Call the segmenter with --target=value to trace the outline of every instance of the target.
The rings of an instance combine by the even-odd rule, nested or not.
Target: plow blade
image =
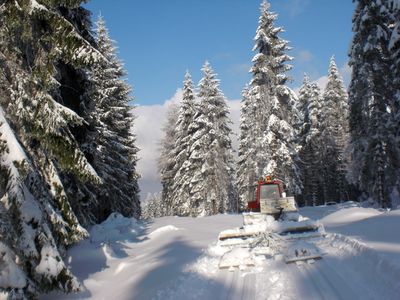
[[[236,238],[241,238],[243,239],[255,236],[262,232],[263,230],[257,227],[254,227],[248,226],[245,228],[240,228],[225,230],[221,232],[220,233],[218,238],[221,242],[227,239]]]
[[[307,232],[314,232],[318,231],[318,225],[314,224],[310,224],[307,222],[303,223],[299,222],[292,222],[295,224],[290,224],[285,228],[280,231],[279,232],[280,235],[286,235],[290,234],[292,235],[299,234]]]
[[[305,242],[298,242],[291,244],[287,249],[284,258],[286,263],[290,263],[302,261],[311,261],[322,258],[322,256],[318,249],[312,244]]]

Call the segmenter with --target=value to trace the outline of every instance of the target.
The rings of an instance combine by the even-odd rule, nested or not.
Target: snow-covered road
[[[386,263],[373,251],[355,241],[339,235],[331,234],[318,244],[325,254],[322,259],[312,264],[305,263],[300,265],[292,264],[287,265],[280,261],[269,261],[264,269],[258,276],[257,295],[256,299],[299,299],[399,299],[400,286],[397,279],[400,269],[392,273],[381,265]]]
[[[325,255],[313,264],[286,264],[280,259],[265,259],[258,262],[255,268],[232,271],[219,270],[218,265],[220,254],[213,245],[216,241],[219,231],[242,225],[242,216],[232,215],[223,215],[201,218],[186,218],[168,217],[157,219],[148,223],[138,223],[133,220],[115,217],[92,229],[92,242],[84,241],[69,251],[69,260],[72,270],[83,283],[83,292],[73,295],[63,295],[53,294],[40,298],[45,299],[203,299],[211,300],[216,299],[399,299],[400,291],[400,236],[394,228],[400,228],[400,211],[384,213],[375,210],[352,207],[318,207],[302,209],[302,213],[316,219],[321,219],[328,231],[327,237],[317,243]]]

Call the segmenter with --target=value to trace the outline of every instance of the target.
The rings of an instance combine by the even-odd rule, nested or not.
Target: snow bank
[[[148,236],[153,238],[159,236],[161,234],[171,231],[176,231],[180,229],[172,225],[167,225],[162,227],[161,227],[153,231]]]
[[[322,222],[326,225],[331,225],[341,223],[348,223],[357,221],[361,220],[380,215],[382,212],[372,208],[359,208],[354,207],[352,208],[342,209],[331,214],[321,219]]]
[[[363,274],[377,280],[383,281],[380,286],[384,288],[386,295],[381,295],[383,299],[394,299],[392,295],[400,295],[400,283],[398,279],[400,276],[400,265],[398,265],[377,251],[369,247],[365,244],[355,239],[338,234],[329,234],[325,242],[329,243],[329,254],[334,256],[341,260],[345,260],[351,257],[350,263],[354,269]],[[336,252],[332,251],[332,248],[336,249]]]
[[[139,231],[140,231],[141,227],[137,220],[133,218],[127,218],[118,213],[112,213],[103,223],[93,226],[90,231],[90,241],[93,243],[106,243],[115,241],[128,240],[133,238],[137,236]]]
[[[352,201],[346,201],[348,202],[339,203],[335,205],[323,205],[312,207],[314,206],[308,206],[299,208],[299,210],[300,214],[314,220],[318,220],[323,218],[342,209],[356,207],[360,207],[360,203]]]

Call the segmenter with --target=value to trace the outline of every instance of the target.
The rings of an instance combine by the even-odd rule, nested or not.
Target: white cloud
[[[310,1],[308,0],[286,0],[285,7],[284,5],[285,8],[288,12],[291,17],[294,17],[301,14],[305,10],[306,6],[310,4]]]
[[[136,135],[137,139],[137,145],[140,150],[138,155],[139,159],[137,169],[142,178],[139,181],[140,187],[142,191],[142,200],[148,192],[156,192],[160,190],[160,182],[157,170],[157,165],[159,142],[162,137],[162,126],[164,125],[166,113],[170,105],[179,103],[182,96],[182,90],[178,89],[174,95],[174,96],[164,102],[164,104],[150,105],[145,105],[136,107],[133,112],[136,117],[134,124],[133,131]]]
[[[228,104],[230,111],[230,117],[233,123],[231,128],[232,128],[233,133],[232,140],[233,149],[237,152],[238,146],[238,139],[240,131],[239,129],[240,123],[240,116],[241,100],[228,100]]]
[[[341,67],[339,68],[339,72],[343,78],[344,84],[346,88],[348,87],[350,79],[351,73],[351,67],[346,63]],[[324,90],[326,85],[328,81],[328,77],[326,75],[324,76],[320,77],[315,80],[313,80],[319,87],[322,91]],[[297,95],[300,89],[300,86],[293,88],[293,90]]]
[[[305,63],[311,61],[313,59],[313,55],[310,51],[306,50],[303,50],[299,51],[297,56],[296,59],[298,61],[301,63]]]
[[[324,90],[328,81],[328,77],[327,76],[323,76],[314,81],[318,86],[321,90],[322,91]]]
[[[352,69],[348,64],[349,63],[345,63],[339,70],[341,75],[342,75],[346,89],[349,85],[351,77]]]
[[[182,90],[178,89],[173,97],[167,100],[161,105],[147,105],[139,106],[134,109],[134,113],[136,117],[133,131],[137,137],[137,145],[140,149],[137,169],[141,176],[139,183],[141,190],[141,197],[143,201],[147,194],[161,191],[160,179],[157,168],[157,160],[159,156],[159,142],[162,137],[162,128],[166,120],[166,113],[171,104],[179,104],[182,98]],[[239,130],[240,104],[240,100],[227,101],[231,112],[232,126],[234,134],[232,137],[234,149],[238,146],[237,138]]]

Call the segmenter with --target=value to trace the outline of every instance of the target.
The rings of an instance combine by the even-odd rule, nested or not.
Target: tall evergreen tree
[[[2,275],[0,290],[7,295],[9,299],[25,299],[36,298],[39,293],[47,292],[53,289],[58,289],[66,292],[75,291],[80,288],[78,282],[64,263],[61,257],[65,250],[64,246],[88,236],[85,229],[79,226],[76,219],[70,220],[63,216],[54,204],[49,191],[45,189],[45,183],[15,135],[4,116],[4,111],[0,108],[0,128],[1,142],[0,161],[1,165],[0,174],[2,181],[0,205],[0,238],[0,245],[2,256],[0,264]],[[75,227],[70,227],[67,222],[75,221]],[[65,207],[63,213],[67,213],[70,207]],[[72,219],[75,215],[69,215]]]
[[[251,131],[254,136],[254,143],[251,147],[255,152],[255,158],[253,162],[257,176],[269,174],[286,182],[290,191],[297,194],[301,192],[301,183],[299,177],[298,159],[294,139],[295,139],[293,125],[296,97],[294,93],[285,85],[288,79],[286,72],[292,67],[286,63],[292,59],[286,52],[289,48],[287,42],[278,36],[284,28],[274,26],[277,15],[269,11],[270,5],[266,0],[261,4],[261,15],[256,33],[254,51],[258,51],[253,60],[253,66],[251,70],[253,77],[250,83],[250,96],[253,109],[254,125]]]
[[[309,100],[311,97],[311,83],[309,78],[307,74],[304,74],[303,81],[303,83],[299,91],[299,94],[297,104],[297,111],[298,109],[300,115],[298,127],[300,127],[300,131],[299,134],[303,137],[308,130],[307,127],[308,122],[309,118],[309,113],[308,108]]]
[[[144,204],[142,210],[141,218],[144,219],[150,219],[157,218],[165,216],[167,211],[161,198],[161,193],[155,193],[153,194],[149,194],[143,204]]]
[[[381,207],[390,207],[390,195],[395,185],[394,181],[398,174],[399,167],[398,146],[395,141],[396,121],[393,113],[395,109],[393,101],[395,97],[395,92],[391,70],[392,62],[389,46],[391,16],[387,5],[389,1],[371,0],[373,1],[359,0],[353,19],[353,29],[354,35],[350,52],[350,65],[353,71],[349,90],[351,151],[352,157],[350,172],[350,177],[368,196],[373,198]]]
[[[254,136],[252,131],[254,119],[253,118],[253,105],[249,96],[249,88],[247,85],[242,92],[241,112],[240,119],[240,131],[238,153],[238,158],[236,178],[236,183],[239,201],[239,210],[246,210],[247,202],[254,197],[254,184],[257,180],[257,176],[254,163],[255,162],[256,152],[254,148]]]
[[[392,86],[394,95],[392,111],[393,119],[391,126],[393,129],[397,145],[400,150],[400,0],[386,0],[387,6],[389,11],[388,15],[389,17],[388,26],[390,30],[389,45],[388,47],[391,60],[391,74],[393,79]],[[392,206],[396,207],[400,206],[400,176],[398,176],[396,186],[393,190],[391,197]]]
[[[173,214],[172,207],[173,209],[173,188],[175,175],[176,171],[175,166],[175,151],[176,135],[177,133],[176,128],[176,124],[178,119],[179,111],[179,107],[175,104],[171,104],[168,109],[167,114],[167,120],[163,127],[163,131],[164,135],[160,143],[160,155],[158,159],[158,168],[161,179],[162,189],[162,202],[167,211],[167,214]]]
[[[208,215],[225,212],[232,209],[235,199],[235,194],[233,186],[233,159],[231,141],[230,137],[231,131],[229,124],[229,111],[223,95],[219,88],[219,81],[208,62],[202,67],[203,77],[199,84],[199,91],[198,95],[201,100],[199,112],[195,116],[194,123],[189,127],[189,131],[192,132],[190,162],[195,170],[191,183],[191,215]]]
[[[183,96],[176,125],[176,139],[174,147],[175,160],[174,173],[175,174],[172,188],[173,192],[172,196],[172,203],[170,209],[170,214],[179,215],[189,215],[190,213],[189,201],[190,197],[190,182],[192,177],[193,167],[190,165],[189,160],[191,144],[191,135],[189,131],[189,127],[193,121],[196,110],[195,95],[191,75],[187,72],[185,76],[183,91]]]
[[[137,153],[138,149],[135,145],[135,136],[130,132],[133,124],[132,107],[128,104],[132,99],[130,95],[131,89],[124,79],[126,73],[122,64],[117,57],[115,43],[111,40],[103,18],[99,17],[96,26],[96,40],[99,52],[107,59],[94,65],[90,73],[90,79],[92,83],[87,96],[89,100],[87,107],[89,114],[88,120],[92,127],[92,132],[89,141],[85,146],[86,150],[93,158],[94,167],[103,181],[104,185],[95,188],[97,203],[91,207],[97,222],[106,219],[111,212],[118,212],[128,217],[135,216],[137,219],[140,215],[139,190],[137,180],[139,176],[136,171]]]
[[[344,200],[346,196],[347,183],[345,177],[347,162],[345,155],[345,148],[347,147],[348,137],[348,96],[341,77],[337,68],[334,57],[332,57],[330,63],[328,75],[328,81],[323,96],[323,115],[322,119],[324,124],[323,141],[323,145],[325,146],[324,161],[330,163],[326,165],[327,169],[326,186],[329,187],[328,198],[324,201],[333,201]]]
[[[301,146],[299,153],[300,161],[301,179],[303,187],[301,195],[297,198],[297,202],[301,205],[310,205],[310,200],[314,200],[315,194],[315,181],[313,177],[310,163],[315,154],[309,143],[308,137],[311,125],[309,111],[309,106],[312,96],[312,87],[308,76],[304,74],[303,83],[299,91],[297,106],[300,116],[298,126],[299,129],[298,134],[298,142]]]
[[[90,33],[90,13],[80,6],[82,1],[18,1],[4,1],[0,7],[0,67],[0,96],[2,132],[7,150],[3,149],[0,162],[3,181],[0,209],[0,221],[8,224],[8,236],[1,236],[1,248],[7,252],[0,266],[2,270],[11,267],[20,270],[17,282],[12,280],[1,286],[0,290],[15,299],[34,298],[40,293],[56,289],[68,292],[78,289],[78,283],[63,262],[61,255],[65,252],[65,248],[87,236],[87,231],[81,227],[74,209],[79,206],[81,197],[71,192],[71,182],[79,182],[82,186],[100,184],[101,180],[81,148],[87,130],[82,102],[88,80],[86,72],[93,64],[102,63],[107,60],[95,47],[95,42]]]
[[[319,204],[324,195],[323,193],[324,183],[322,174],[324,161],[322,159],[322,155],[321,132],[322,132],[321,123],[322,116],[321,109],[321,93],[317,85],[309,82],[309,78],[305,75],[303,84],[300,90],[299,97],[299,110],[300,110],[303,122],[300,133],[300,141],[301,149],[299,155],[301,159],[301,169],[303,188],[301,200],[306,205],[314,205]]]

